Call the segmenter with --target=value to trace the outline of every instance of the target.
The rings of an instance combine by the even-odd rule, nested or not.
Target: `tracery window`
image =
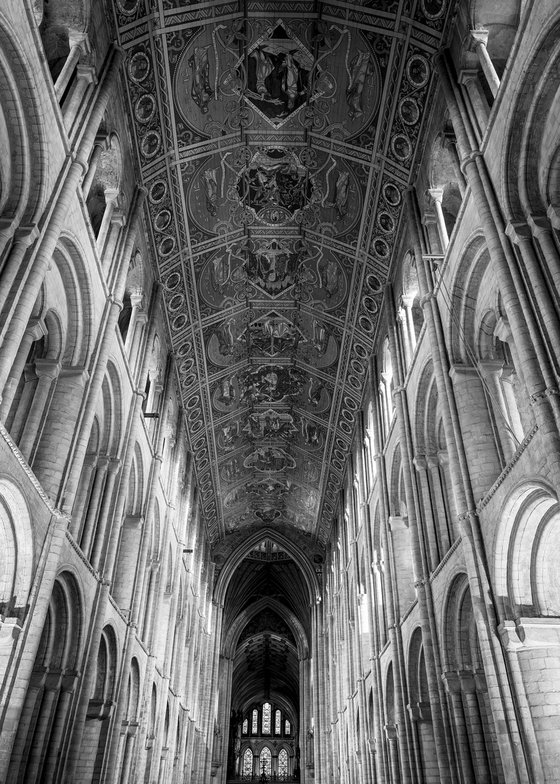
[[[276,709],[275,714],[275,727],[274,731],[276,735],[280,735],[281,733],[281,711]]]
[[[289,720],[285,720],[285,735],[290,735],[291,731],[291,725]]]
[[[245,719],[243,722],[242,728],[242,732],[244,735],[248,734],[248,719]]]
[[[257,734],[258,730],[258,710],[254,709],[252,713],[252,732],[253,734]]]
[[[271,707],[270,703],[264,703],[262,709],[262,734],[270,734],[271,730]]]
[[[251,776],[253,772],[253,753],[251,748],[247,748],[243,756],[243,776]]]
[[[260,755],[259,764],[260,773],[262,774],[264,772],[266,776],[271,776],[271,751],[266,745],[262,750]]]
[[[281,749],[278,755],[278,773],[280,778],[287,777],[288,773],[288,754],[286,749]]]

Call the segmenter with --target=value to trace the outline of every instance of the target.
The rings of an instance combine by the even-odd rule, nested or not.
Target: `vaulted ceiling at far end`
[[[445,37],[451,0],[373,0],[361,3],[268,0],[183,4],[170,0],[113,0],[120,43],[126,51],[127,89],[142,180],[147,189],[153,239],[209,540],[224,555],[263,525],[319,546],[327,543],[358,412],[363,396],[376,321],[401,214],[404,189],[409,185],[432,87],[431,57]]]

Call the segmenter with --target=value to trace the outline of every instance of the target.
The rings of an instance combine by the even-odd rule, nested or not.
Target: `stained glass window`
[[[285,723],[285,735],[289,735],[291,732],[291,726],[290,721],[286,720]]]
[[[253,772],[253,753],[251,748],[247,748],[243,756],[243,776],[250,776]]]
[[[258,730],[258,713],[257,709],[254,709],[252,713],[252,732],[253,734],[257,734]]]
[[[246,735],[247,733],[248,735],[248,719],[245,719],[243,722],[242,729],[242,733]]]
[[[262,734],[271,734],[271,706],[268,702],[263,704],[262,709]]]
[[[275,715],[275,727],[274,731],[278,736],[281,732],[281,712],[280,710],[276,710]]]
[[[278,755],[278,773],[280,777],[286,777],[288,773],[288,754],[286,749],[281,749]]]
[[[260,771],[261,775],[264,772],[267,776],[271,776],[271,752],[269,748],[265,746],[262,750],[260,755],[259,766]]]

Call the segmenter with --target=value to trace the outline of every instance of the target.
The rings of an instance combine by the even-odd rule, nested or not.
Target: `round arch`
[[[41,119],[43,113],[37,101],[41,93],[36,86],[32,67],[23,57],[26,47],[15,40],[4,15],[0,12],[0,145],[5,152],[0,163],[0,228],[15,230],[19,224],[33,225],[42,211],[47,173],[47,162],[45,156],[44,129]]]
[[[25,613],[30,589],[33,561],[33,535],[28,507],[24,497],[20,490],[10,479],[0,476],[0,613],[5,616],[22,618]]]
[[[541,36],[536,40],[524,71],[524,80],[517,90],[517,99],[510,108],[510,130],[504,149],[502,188],[505,198],[506,219],[510,221],[524,220],[526,214],[542,214],[547,208],[546,199],[548,184],[548,176],[541,176],[550,171],[552,159],[543,167],[541,144],[547,124],[542,117],[547,117],[560,89],[560,13],[557,13]],[[533,176],[535,171],[542,174],[538,177]],[[559,134],[555,138],[560,142]],[[516,171],[518,176],[511,176]]]

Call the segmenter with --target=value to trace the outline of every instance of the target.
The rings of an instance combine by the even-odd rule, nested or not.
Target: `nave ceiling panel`
[[[127,86],[141,177],[147,190],[152,232],[209,540],[227,555],[228,542],[261,526],[276,527],[325,545],[336,508],[356,418],[363,396],[377,318],[401,214],[404,190],[410,183],[432,84],[431,55],[439,48],[450,15],[447,0],[381,0],[359,4],[308,2],[224,2],[184,5],[166,1],[113,0],[120,42],[126,51]]]

